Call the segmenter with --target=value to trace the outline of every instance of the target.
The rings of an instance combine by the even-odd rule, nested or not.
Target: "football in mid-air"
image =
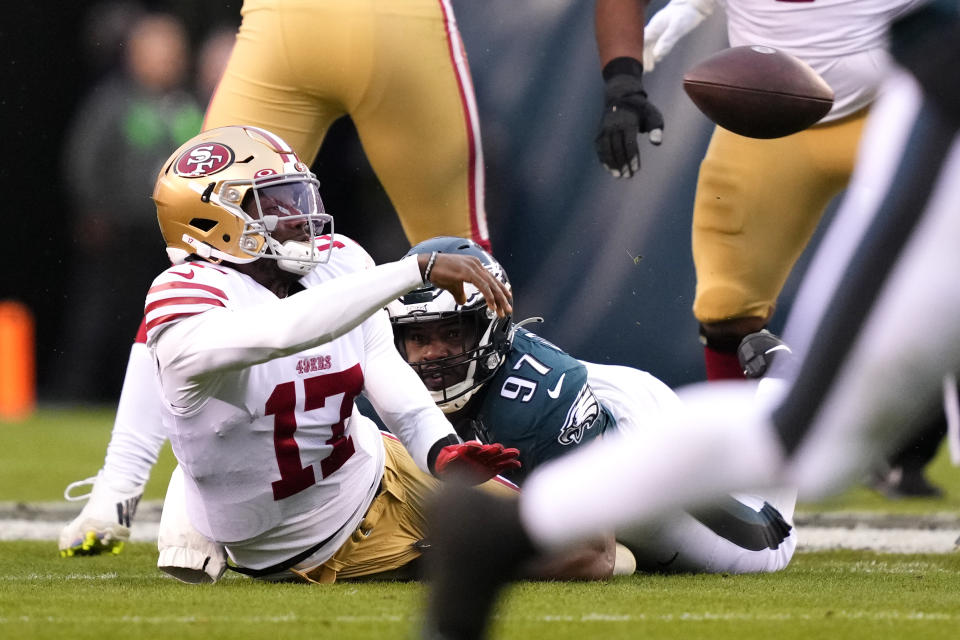
[[[683,84],[685,91],[697,107],[710,119],[718,125],[740,135],[755,138],[777,138],[801,131],[816,123],[829,112],[833,104],[833,91],[818,73],[803,61],[789,54],[767,46],[752,45],[728,48],[710,56],[697,64],[684,75]]]

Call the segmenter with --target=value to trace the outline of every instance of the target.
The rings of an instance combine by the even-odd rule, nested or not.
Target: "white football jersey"
[[[663,415],[680,409],[681,403],[675,392],[660,380],[648,372],[625,366],[600,364],[582,361],[587,370],[587,381],[596,396],[615,418],[618,431],[633,432],[662,423]]]
[[[719,0],[726,10],[730,46],[765,45],[782,50],[803,60],[816,70],[833,89],[835,96],[833,108],[823,121],[835,120],[861,109],[874,100],[880,82],[891,64],[887,42],[887,29],[892,21],[929,0]]]
[[[384,450],[377,427],[357,411],[353,400],[364,390],[423,469],[430,445],[454,432],[414,373],[397,353],[383,304],[421,283],[416,258],[374,267],[367,253],[350,240],[337,235],[330,262],[318,266],[300,281],[307,289],[281,300],[253,279],[229,267],[193,261],[169,268],[154,281],[146,300],[147,343],[156,356],[167,413],[165,422],[175,454],[185,474],[187,510],[192,524],[207,537],[224,544],[237,564],[256,569],[280,563],[326,540],[311,558],[318,564],[331,556],[357,527],[376,492],[383,470]]]

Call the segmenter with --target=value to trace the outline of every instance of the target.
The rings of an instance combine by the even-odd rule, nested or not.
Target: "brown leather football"
[[[684,75],[683,84],[685,91],[697,107],[711,120],[720,126],[740,135],[756,138],[777,138],[801,131],[816,123],[829,112],[833,104],[833,91],[825,81],[807,64],[794,56],[767,46],[751,45],[725,49],[701,61]]]

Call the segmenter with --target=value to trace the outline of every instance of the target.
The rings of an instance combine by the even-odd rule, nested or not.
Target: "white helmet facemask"
[[[512,344],[514,332],[511,316],[499,317],[488,308],[482,294],[472,284],[464,283],[465,303],[458,305],[451,293],[428,282],[422,287],[407,293],[387,305],[397,350],[424,381],[435,402],[444,413],[452,413],[464,408],[493,377],[504,362]],[[421,242],[410,249],[406,255],[441,253],[476,257],[492,275],[509,288],[510,284],[505,271],[489,252],[470,239],[451,236],[439,236]],[[450,338],[442,351],[433,353],[423,350],[413,356],[420,360],[411,362],[407,338],[422,339],[445,335],[445,327],[437,324],[430,331],[420,324],[448,322],[457,319],[457,333],[449,336],[459,336],[460,348]],[[439,353],[450,353],[445,357],[431,357]],[[422,335],[418,337],[416,328],[419,323]]]
[[[329,236],[333,236],[333,218],[325,212],[318,188],[319,184],[313,174],[292,174],[273,174],[256,178],[252,182],[252,190],[257,216],[253,217],[244,211],[245,225],[239,247],[253,258],[265,258],[277,260],[280,268],[289,272],[302,275],[308,273],[318,264],[327,263],[334,243],[322,238],[326,224],[330,225]],[[305,227],[303,240],[288,240],[281,242],[274,238],[273,233],[281,226],[301,226]],[[228,185],[224,185],[220,193],[227,193]]]
[[[409,360],[404,341],[408,331],[413,330],[419,325],[457,320],[462,324],[460,334],[472,336],[471,344],[463,344],[460,351],[449,356],[409,363],[425,381],[432,375],[449,375],[455,379],[439,389],[428,388],[434,401],[444,413],[449,414],[461,410],[501,365],[512,338],[512,326],[509,319],[500,319],[487,307],[480,293],[469,284],[464,287],[468,300],[464,306],[456,304],[451,293],[437,288],[418,291],[390,303],[387,308],[393,325],[398,349]]]

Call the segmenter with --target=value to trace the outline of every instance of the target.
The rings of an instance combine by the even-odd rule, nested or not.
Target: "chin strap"
[[[214,251],[212,247],[205,243],[187,234],[182,235],[182,241],[191,247],[194,253],[200,257],[206,259],[210,258]]]
[[[290,240],[281,244],[269,237],[268,244],[273,253],[260,256],[278,260],[279,267],[283,270],[300,275],[304,275],[312,271],[317,264],[325,264],[329,262],[333,248],[337,246],[336,242],[329,241],[321,249],[316,246],[317,237],[308,242]]]
[[[295,241],[288,241],[280,245],[271,239],[271,246],[278,261],[279,268],[285,271],[300,275],[304,275],[312,271],[318,262],[314,257],[316,253],[315,249],[311,243]]]

